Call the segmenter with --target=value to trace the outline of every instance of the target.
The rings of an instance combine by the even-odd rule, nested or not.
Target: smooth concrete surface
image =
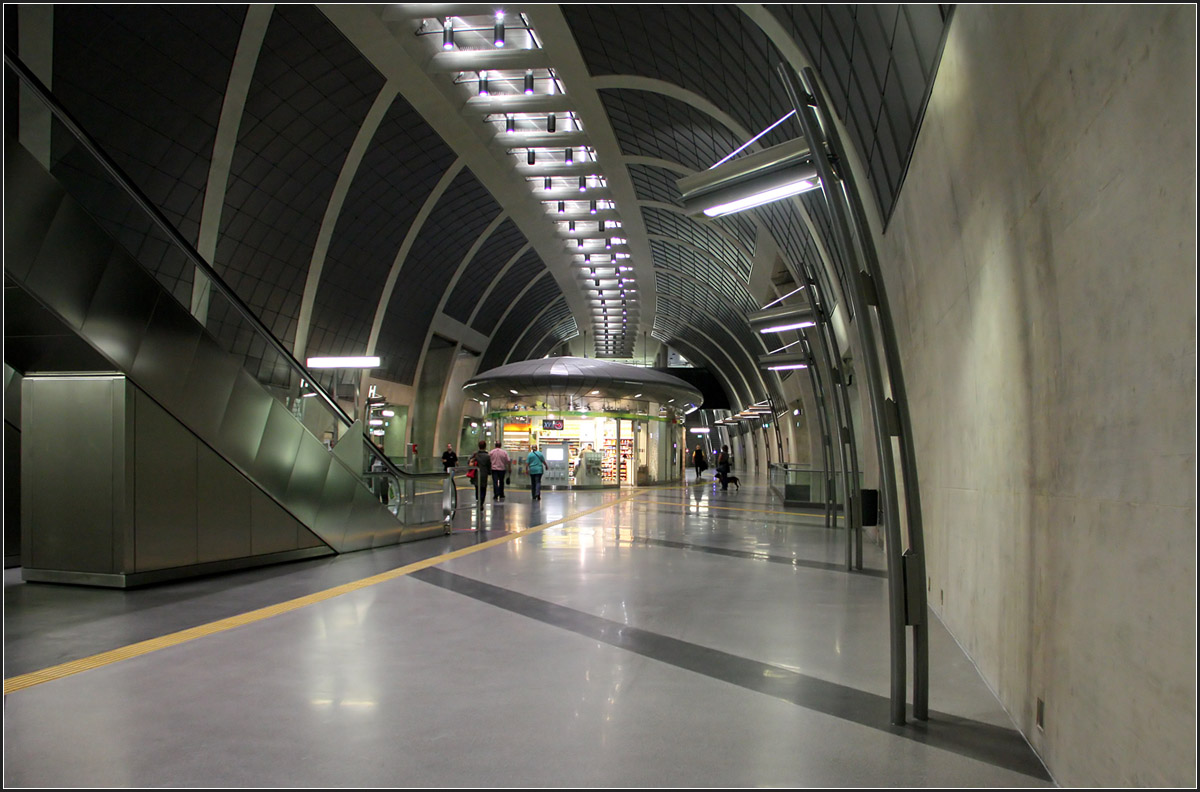
[[[761,477],[745,474],[742,488],[723,492],[711,482],[635,490],[546,493],[538,503],[517,492],[504,504],[460,511],[449,537],[129,591],[71,588],[21,582],[11,569],[5,579],[5,689],[25,674],[386,573],[371,584],[265,618],[5,693],[4,785],[27,787],[454,787],[1053,786],[1049,776],[962,651],[935,618],[931,625],[931,721],[896,728],[888,723],[887,609],[882,554],[869,546],[863,573],[842,568],[844,536],[823,526],[822,515],[782,507]]]
[[[910,395],[927,535],[929,601],[1061,783],[1070,786],[1196,786],[1196,377],[1196,9],[1194,5],[958,6],[899,204],[879,245]],[[1036,725],[1037,700],[1044,702],[1044,726]]]

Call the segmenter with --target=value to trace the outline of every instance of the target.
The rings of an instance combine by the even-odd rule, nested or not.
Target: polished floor
[[[527,492],[510,492],[506,503],[459,511],[450,537],[123,592],[20,582],[19,570],[5,571],[4,780],[6,787],[1052,787],[1054,783],[965,655],[935,617],[930,630],[930,721],[894,728],[888,720],[888,622],[882,549],[867,541],[863,572],[846,572],[844,535],[810,512],[784,507],[751,475],[739,490],[721,491],[708,481],[672,487],[580,493],[548,492],[534,503]]]

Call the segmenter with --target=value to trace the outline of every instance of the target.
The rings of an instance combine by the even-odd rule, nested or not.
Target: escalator
[[[317,555],[346,552],[446,533],[456,503],[452,477],[408,471],[388,460],[337,402],[299,362],[9,51],[5,64],[49,109],[53,126],[53,164],[42,164],[14,138],[5,139],[5,363],[20,375],[20,500],[22,577],[27,580],[124,587]],[[191,292],[191,272],[212,284],[203,324],[183,302]]]

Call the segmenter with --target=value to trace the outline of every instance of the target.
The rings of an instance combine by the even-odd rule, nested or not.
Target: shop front
[[[514,463],[511,487],[529,487],[526,459],[535,445],[547,462],[541,485],[547,489],[591,489],[649,485],[681,480],[684,455],[683,415],[699,407],[700,393],[683,381],[654,370],[590,359],[552,358],[504,366],[473,378],[463,389],[483,404],[487,418]]]

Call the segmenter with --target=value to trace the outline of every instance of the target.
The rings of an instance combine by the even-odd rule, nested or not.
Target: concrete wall
[[[959,5],[897,211],[879,245],[911,396],[927,532],[931,605],[969,653],[1060,784],[1069,786],[1196,785],[1195,243],[1196,181],[1196,11],[1194,6],[979,6]],[[1044,730],[1035,725],[1037,699],[1044,700]],[[936,710],[938,678],[933,670],[931,708]]]

